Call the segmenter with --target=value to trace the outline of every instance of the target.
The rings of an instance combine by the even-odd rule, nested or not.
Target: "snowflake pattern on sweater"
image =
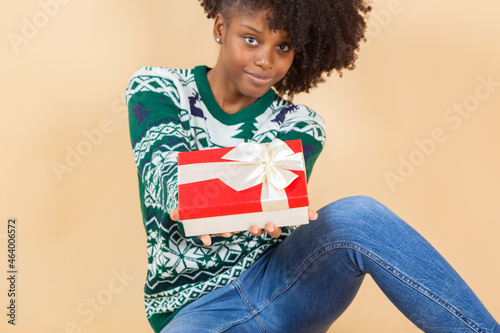
[[[144,289],[146,314],[154,330],[158,332],[168,323],[179,310],[204,295],[233,281],[265,253],[285,239],[295,228],[284,228],[281,236],[275,239],[266,234],[256,237],[245,231],[228,238],[213,237],[212,246],[206,246],[196,237],[184,237],[182,222],[171,221],[169,214],[177,205],[177,152],[235,146],[242,142],[269,142],[276,138],[283,140],[302,139],[308,180],[313,166],[324,145],[326,137],[325,126],[322,118],[304,105],[296,105],[283,100],[272,89],[250,106],[232,115],[225,113],[216,102],[209,85],[206,75],[208,68],[204,65],[192,69],[172,69],[161,67],[143,67],[137,70],[129,81],[126,91],[133,156],[137,167],[141,207],[147,239],[148,271]]]

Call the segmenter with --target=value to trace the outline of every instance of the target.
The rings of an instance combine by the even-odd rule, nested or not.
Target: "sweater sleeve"
[[[157,208],[168,214],[178,205],[177,180],[177,153],[190,150],[189,121],[181,122],[181,109],[174,101],[179,100],[178,92],[173,82],[165,78],[152,77],[145,75],[140,75],[136,73],[129,82],[126,93],[129,116],[129,126],[134,158],[137,167],[143,203]]]
[[[301,139],[303,147],[306,170],[307,181],[309,181],[314,165],[322,150],[326,140],[326,130],[324,121],[319,115],[305,106],[300,105],[298,111],[294,113],[292,117],[287,117],[280,128],[277,138],[278,138],[284,141],[287,140]]]

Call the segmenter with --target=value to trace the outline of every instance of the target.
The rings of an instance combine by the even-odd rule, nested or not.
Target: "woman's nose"
[[[273,64],[273,55],[272,50],[270,50],[266,48],[262,48],[258,54],[255,60],[255,64],[263,69],[268,69],[272,68]]]

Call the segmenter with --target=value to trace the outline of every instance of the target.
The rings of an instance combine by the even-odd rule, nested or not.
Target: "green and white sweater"
[[[287,237],[295,228],[284,229],[281,237],[274,239],[265,233],[258,238],[245,231],[228,238],[214,237],[211,246],[206,246],[196,237],[184,237],[182,222],[173,222],[168,215],[177,205],[177,152],[235,146],[242,142],[269,142],[276,138],[284,140],[302,139],[305,158],[307,179],[309,179],[314,164],[323,147],[326,137],[324,119],[305,106],[292,104],[278,97],[272,89],[250,106],[234,114],[226,114],[217,103],[210,88],[206,75],[208,68],[204,65],[192,69],[170,69],[162,67],[143,67],[137,70],[129,81],[126,92],[129,114],[130,134],[134,157],[138,170],[139,188],[143,221],[147,236],[148,271],[144,290],[146,314],[155,332],[159,332],[182,308],[211,291],[229,284],[269,250]]]

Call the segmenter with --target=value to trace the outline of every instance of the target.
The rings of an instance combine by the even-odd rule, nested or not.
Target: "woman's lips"
[[[256,74],[245,72],[248,76],[255,84],[260,85],[265,85],[269,83],[273,78],[272,77],[264,76]]]

